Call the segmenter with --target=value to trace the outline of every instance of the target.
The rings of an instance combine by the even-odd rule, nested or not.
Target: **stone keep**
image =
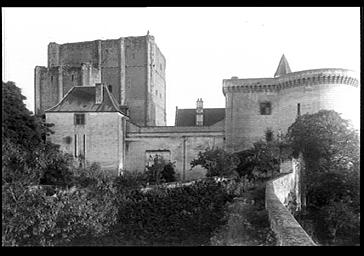
[[[153,36],[147,35],[138,37],[128,37],[110,40],[99,40],[74,43],[58,44],[53,42],[48,44],[48,67],[36,66],[35,71],[35,113],[39,114],[59,103],[68,91],[75,86],[93,86],[97,83],[103,83],[109,90],[120,105],[126,105],[129,109],[129,114],[134,123],[143,126],[166,126],[166,87],[165,76],[166,60],[154,40]]]

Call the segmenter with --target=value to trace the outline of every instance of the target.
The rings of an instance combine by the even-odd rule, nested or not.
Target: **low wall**
[[[265,206],[268,213],[271,227],[277,238],[278,245],[283,246],[314,246],[316,245],[310,237],[304,230],[285,206],[284,204],[290,192],[296,190],[295,176],[296,176],[295,171],[266,182]]]

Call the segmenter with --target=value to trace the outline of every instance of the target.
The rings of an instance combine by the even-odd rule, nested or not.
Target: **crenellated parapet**
[[[347,69],[328,68],[326,69],[319,69],[307,70],[289,73],[278,77],[270,78],[239,79],[235,77],[231,79],[223,79],[223,91],[224,95],[228,92],[240,92],[244,93],[261,92],[277,92],[281,90],[291,88],[303,86],[314,86],[326,84],[344,84],[356,87],[359,87],[359,81],[355,72]]]

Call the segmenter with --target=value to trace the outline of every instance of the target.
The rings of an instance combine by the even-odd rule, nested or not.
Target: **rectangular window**
[[[111,94],[112,92],[112,85],[108,85],[108,89]]]
[[[260,103],[260,114],[263,115],[271,115],[271,111],[272,111],[271,107],[271,103],[269,102],[264,102]]]
[[[71,78],[72,81],[74,81],[74,75],[72,75]]]
[[[300,116],[300,103],[297,103],[297,116]]]
[[[86,137],[84,133],[83,138],[83,156],[85,160],[86,158],[86,153],[85,155],[86,151]]]
[[[77,157],[77,134],[75,134],[74,137],[74,156]]]
[[[51,82],[53,82],[53,76],[51,76]]]
[[[265,136],[266,134],[266,140],[267,142],[271,142],[273,139],[273,132],[271,130],[267,130]]]
[[[145,151],[146,159],[146,165],[148,166],[152,166],[154,163],[154,158],[159,157],[163,158],[167,162],[171,160],[171,152],[168,150],[147,150]]]
[[[74,117],[74,121],[75,125],[84,125],[85,123],[85,114],[75,114]]]

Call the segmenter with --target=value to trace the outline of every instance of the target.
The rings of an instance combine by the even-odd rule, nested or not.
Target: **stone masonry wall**
[[[124,165],[123,150],[124,150],[123,137],[124,136],[123,131],[123,118],[121,114],[116,112],[89,113],[85,113],[85,125],[74,125],[74,113],[67,113],[63,112],[55,113],[46,113],[46,122],[55,124],[53,130],[56,132],[50,136],[51,143],[52,142],[59,145],[61,150],[75,156],[75,149],[77,154],[85,152],[85,159],[89,165],[93,162],[98,162],[101,166],[103,170],[110,171],[116,175],[119,169],[123,169]],[[75,135],[77,136],[78,146],[75,148]],[[85,134],[85,144],[83,144],[83,140]],[[82,146],[85,145],[85,150]]]
[[[351,71],[338,69],[324,69],[320,70],[312,70],[296,72],[277,78],[247,79],[232,79],[224,80],[223,90],[226,98],[226,122],[225,126],[226,136],[226,146],[228,151],[236,151],[243,150],[250,147],[256,140],[265,139],[265,133],[267,129],[272,129],[274,136],[278,134],[279,129],[283,134],[287,132],[288,127],[295,121],[298,113],[298,103],[300,106],[300,114],[313,113],[323,109],[330,110],[334,110],[342,114],[343,118],[358,122],[358,118],[360,115],[360,101],[359,97],[360,91],[355,75]],[[260,115],[260,102],[269,101],[272,107],[271,115]]]
[[[292,162],[292,172],[279,177],[272,180],[268,181],[266,185],[265,204],[268,214],[271,227],[276,236],[278,241],[278,245],[285,246],[312,246],[316,245],[309,236],[295,219],[288,209],[286,207],[288,195],[293,191],[299,199],[301,195],[299,189],[299,168],[297,168],[297,160],[292,161]],[[297,201],[300,205],[300,200]],[[287,165],[283,168],[286,169]]]
[[[210,129],[206,127],[201,129],[197,127],[182,127],[188,129],[180,129],[180,127],[147,127],[139,128],[133,127],[128,129],[126,140],[126,162],[125,169],[129,171],[144,171],[147,159],[147,152],[165,152],[162,154],[169,154],[170,160],[176,164],[176,168],[175,169],[180,178],[184,180],[190,180],[205,177],[206,171],[204,168],[197,166],[191,170],[190,163],[197,156],[200,151],[204,151],[208,147],[223,147],[223,129],[221,128]]]

